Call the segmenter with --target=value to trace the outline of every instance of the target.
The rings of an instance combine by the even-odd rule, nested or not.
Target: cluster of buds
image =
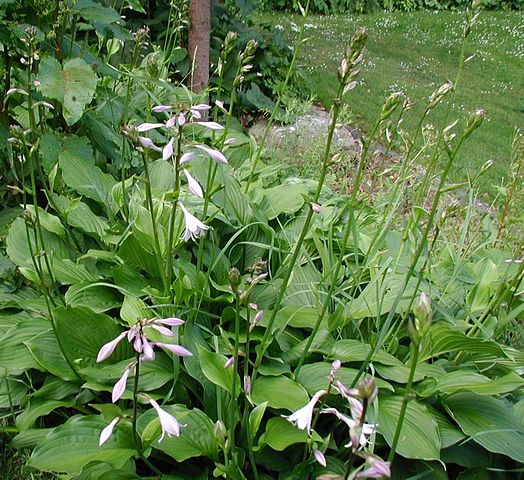
[[[359,28],[355,33],[351,39],[350,46],[346,48],[344,57],[338,71],[338,81],[344,86],[343,95],[350,91],[357,85],[356,78],[361,70],[357,66],[362,62],[363,56],[363,49],[367,40],[367,29],[363,28]]]
[[[229,31],[224,40],[223,46],[219,57],[217,65],[216,74],[220,77],[222,77],[227,59],[228,56],[234,47],[237,39],[239,35],[235,32]]]
[[[472,28],[476,22],[482,10],[482,0],[473,0],[471,6],[467,11],[466,15],[466,19],[464,27],[464,37],[467,38],[471,32]]]
[[[380,119],[382,122],[388,119],[393,113],[396,110],[404,96],[403,92],[394,92],[387,98],[382,107]]]
[[[254,57],[256,51],[258,47],[258,43],[253,39],[248,41],[246,46],[244,50],[238,54],[238,61],[239,65],[238,69],[238,73],[233,83],[234,87],[238,87],[241,83],[242,84],[245,78],[245,74],[252,70],[253,66],[251,63]]]
[[[483,123],[486,114],[483,109],[477,109],[469,115],[468,119],[465,126],[463,135],[466,138]]]
[[[143,26],[133,33],[133,36],[134,40],[139,47],[142,48],[146,47],[148,45],[150,34],[149,26],[145,25],[147,26]]]
[[[427,115],[431,110],[441,102],[444,97],[454,89],[454,84],[450,81],[448,81],[433,92],[430,97],[428,106],[426,108],[425,114]]]

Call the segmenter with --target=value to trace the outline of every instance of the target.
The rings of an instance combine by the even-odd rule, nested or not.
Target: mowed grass
[[[384,99],[393,91],[401,91],[413,100],[414,106],[404,122],[404,129],[412,133],[424,110],[430,93],[448,80],[455,80],[461,44],[464,16],[462,12],[438,12],[382,13],[367,15],[308,16],[305,20],[297,15],[266,15],[262,18],[276,27],[281,26],[290,42],[296,39],[298,28],[305,21],[305,36],[308,40],[301,50],[300,62],[308,76],[312,93],[319,102],[329,108],[337,88],[336,73],[344,50],[357,26],[368,27],[368,39],[359,85],[348,97],[353,122],[368,131],[379,114]],[[488,159],[495,163],[479,181],[480,192],[488,198],[494,195],[508,173],[512,138],[516,127],[524,128],[524,12],[486,12],[482,13],[468,40],[466,56],[475,55],[467,64],[457,91],[449,124],[457,118],[465,119],[470,112],[478,108],[486,109],[486,121],[465,144],[451,174],[452,181],[461,182],[475,175]],[[429,114],[425,123],[443,127],[445,108],[441,107]]]

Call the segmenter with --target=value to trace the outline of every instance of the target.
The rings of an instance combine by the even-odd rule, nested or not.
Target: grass
[[[385,98],[394,91],[402,91],[415,102],[411,113],[405,120],[405,130],[413,132],[431,92],[449,79],[454,79],[459,53],[463,20],[463,12],[437,12],[387,13],[383,12],[371,15],[353,15],[309,16],[306,20],[305,36],[310,40],[302,47],[301,62],[309,78],[312,91],[317,100],[326,107],[330,106],[337,87],[336,73],[345,46],[357,26],[366,26],[370,32],[361,73],[361,85],[348,96],[354,123],[365,130],[369,129],[376,118]],[[457,117],[464,119],[473,109],[482,108],[487,112],[486,123],[467,141],[450,176],[457,182],[466,181],[470,175],[474,176],[488,159],[495,163],[480,180],[479,186],[487,201],[496,194],[496,187],[505,179],[510,158],[511,142],[515,127],[524,127],[524,12],[483,12],[470,38],[466,55],[476,55],[467,65],[455,99],[454,116],[448,123]],[[264,15],[263,19],[275,26],[281,25],[292,43],[303,18],[298,15]],[[437,126],[443,126],[443,107],[430,113],[427,122]]]

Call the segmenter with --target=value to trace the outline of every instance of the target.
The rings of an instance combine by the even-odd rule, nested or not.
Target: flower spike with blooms
[[[327,390],[320,390],[314,394],[310,402],[301,408],[291,415],[283,417],[293,424],[298,428],[302,430],[306,430],[310,435],[313,412],[315,406],[318,401],[323,395],[327,394]]]
[[[321,411],[321,413],[334,414],[338,419],[343,421],[350,429],[350,442],[344,446],[348,448],[352,447],[356,449],[360,446],[365,446],[367,443],[367,436],[371,435],[376,429],[377,425],[375,424],[366,424],[365,422],[360,430],[359,426],[359,422],[341,413],[334,408],[326,408]],[[354,435],[354,433],[359,433],[358,435]],[[358,429],[361,432],[357,432]]]
[[[188,211],[181,201],[179,204],[184,214],[185,224],[185,231],[182,238],[185,242],[189,241],[190,239],[195,240],[204,235],[206,230],[208,230],[210,227],[206,225],[199,220]]]

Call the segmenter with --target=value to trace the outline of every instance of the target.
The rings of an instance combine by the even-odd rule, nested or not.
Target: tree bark
[[[208,87],[209,79],[209,63],[210,45],[211,23],[211,4],[210,0],[191,0],[189,12],[190,25],[188,43],[188,49],[192,67],[190,82],[191,89],[196,92],[200,92]]]

